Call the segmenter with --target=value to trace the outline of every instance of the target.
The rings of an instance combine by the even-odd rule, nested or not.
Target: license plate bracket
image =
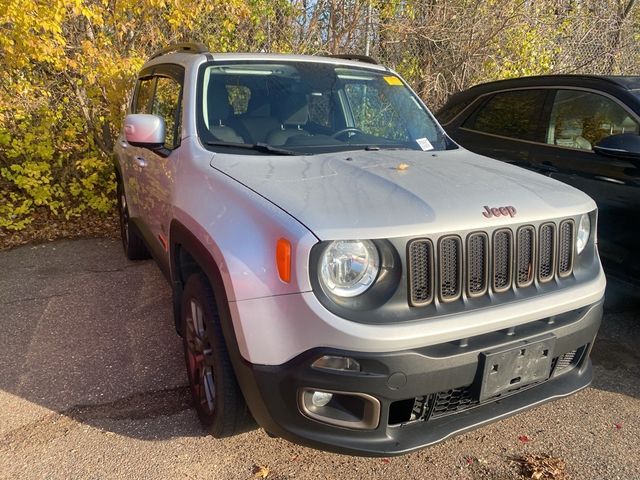
[[[480,362],[482,373],[479,395],[480,402],[497,395],[541,381],[546,380],[550,375],[552,359],[554,355],[555,336],[550,334],[531,340],[522,341],[505,348],[480,353]]]

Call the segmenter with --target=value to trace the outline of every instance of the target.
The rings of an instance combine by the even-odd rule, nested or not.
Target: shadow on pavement
[[[599,389],[640,398],[640,351],[638,347],[640,343],[640,300],[636,297],[629,295],[627,287],[613,279],[609,278],[605,298],[605,312],[602,324],[591,354],[592,361],[594,365],[594,379],[592,387]]]
[[[124,257],[118,241],[95,239],[23,247],[0,254],[0,323],[3,333],[0,337],[0,390],[49,409],[73,420],[141,439],[202,435],[195,413],[182,430],[169,432],[130,431],[132,424],[120,420],[141,420],[191,410],[181,343],[174,330],[169,287],[153,261],[129,262]],[[32,433],[42,421],[44,428],[50,428],[50,421],[29,414],[30,406],[0,393],[0,410],[6,412],[7,405],[14,410],[12,414],[23,419],[18,428],[9,421],[10,435],[20,435],[21,428]]]

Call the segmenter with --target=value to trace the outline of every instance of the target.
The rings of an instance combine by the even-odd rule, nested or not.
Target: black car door
[[[530,162],[536,170],[546,172],[552,177],[569,184],[585,192],[595,200],[599,209],[599,247],[601,255],[610,272],[632,277],[640,275],[639,255],[631,255],[638,237],[640,218],[640,168],[631,161],[620,158],[607,157],[593,153],[592,146],[603,138],[613,134],[629,132],[639,133],[639,121],[635,114],[610,95],[579,89],[562,88],[555,91],[549,105],[550,109],[547,119],[544,145],[540,145],[531,150]]]
[[[543,134],[541,120],[544,104],[549,90],[535,88],[514,90],[500,92],[487,96],[472,113],[458,123],[457,128],[447,128],[447,132],[459,143],[466,148],[474,152],[521,166],[529,166],[528,161],[533,142],[540,142]]]

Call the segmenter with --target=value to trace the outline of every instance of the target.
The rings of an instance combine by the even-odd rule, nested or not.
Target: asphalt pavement
[[[528,455],[550,455],[560,466],[555,478],[634,480],[640,478],[640,308],[619,295],[607,311],[593,354],[596,380],[587,390],[406,456],[385,459],[358,458],[321,452],[271,438],[259,429],[221,441],[203,435],[190,404],[180,339],[174,332],[169,287],[152,261],[130,262],[124,258],[118,241],[94,239],[25,246],[0,253],[0,478],[23,479],[137,478],[200,479],[251,479],[266,474],[268,479],[449,479],[525,479],[520,459]]]

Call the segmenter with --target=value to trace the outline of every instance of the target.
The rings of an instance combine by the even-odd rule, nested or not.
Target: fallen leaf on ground
[[[401,163],[397,166],[397,170],[401,171],[405,170],[409,168],[409,165],[405,163]]]
[[[263,466],[255,465],[253,469],[253,474],[257,477],[265,479],[269,474],[269,467],[265,466]]]
[[[390,459],[386,457],[381,459],[382,463],[387,464],[391,463],[390,462]]]
[[[567,480],[566,469],[566,464],[563,459],[544,454],[542,455],[527,455],[511,459],[520,465],[522,474],[527,478],[535,480]]]
[[[622,424],[620,423],[614,423],[615,428],[618,430],[622,429]]]

